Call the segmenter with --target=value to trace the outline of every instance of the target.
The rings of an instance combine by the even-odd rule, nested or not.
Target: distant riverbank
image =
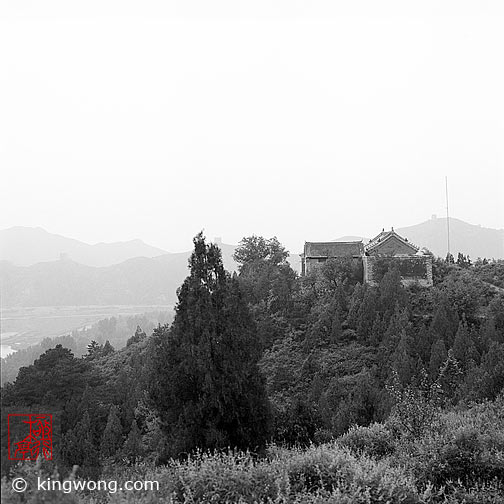
[[[8,345],[3,345],[2,343],[1,348],[1,358],[5,358],[6,357],[17,350],[14,349]]]
[[[112,317],[129,316],[158,311],[173,311],[173,305],[115,305],[111,306],[58,306],[36,307],[20,307],[3,309],[1,319],[2,334],[1,332],[2,356],[38,343],[48,337],[55,337],[68,334],[75,330],[89,327],[100,320]]]

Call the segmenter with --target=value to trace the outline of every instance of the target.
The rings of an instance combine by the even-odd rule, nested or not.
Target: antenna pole
[[[446,201],[446,205],[447,225],[447,240],[448,256],[450,253],[450,233],[449,214],[449,210],[448,189],[448,179],[446,175],[445,177],[445,183]]]

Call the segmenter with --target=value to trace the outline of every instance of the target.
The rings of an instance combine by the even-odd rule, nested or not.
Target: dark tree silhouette
[[[255,326],[240,291],[237,279],[230,277],[223,267],[220,249],[214,244],[207,245],[201,233],[194,238],[194,251],[189,261],[190,273],[179,290],[179,300],[173,325],[158,328],[155,332],[152,360],[153,366],[150,389],[150,395],[160,415],[163,429],[167,436],[171,456],[178,456],[183,452],[189,452],[197,448],[206,449],[233,447],[254,449],[265,444],[268,434],[270,413],[263,380],[256,365],[261,355],[256,339]]]

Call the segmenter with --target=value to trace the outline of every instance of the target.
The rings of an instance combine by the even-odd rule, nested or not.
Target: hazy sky
[[[298,252],[305,240],[324,240],[350,234],[372,236],[385,227],[411,225],[445,213],[444,175],[449,176],[451,216],[488,227],[504,228],[504,2],[466,1],[258,1],[133,1],[2,0],[0,10],[0,229],[16,225],[35,226],[92,243],[139,238],[173,252],[191,248],[191,238],[203,227],[208,237],[221,236],[226,243],[234,243],[247,234],[276,235],[291,251]]]

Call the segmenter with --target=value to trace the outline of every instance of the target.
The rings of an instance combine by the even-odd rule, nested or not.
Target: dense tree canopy
[[[38,404],[43,403],[51,405],[62,404],[73,397],[80,395],[88,383],[96,383],[97,378],[89,364],[83,360],[75,358],[72,352],[59,344],[53,349],[49,349],[35,361],[33,365],[21,368],[17,378],[12,386],[8,388],[9,393],[4,398],[4,404]]]

